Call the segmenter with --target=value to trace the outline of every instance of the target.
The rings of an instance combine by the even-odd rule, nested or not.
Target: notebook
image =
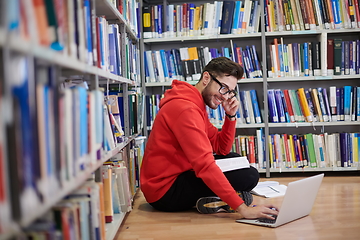
[[[257,225],[269,227],[277,227],[303,217],[309,215],[311,211],[323,178],[325,174],[320,174],[289,183],[281,206],[279,210],[278,215],[274,223],[268,223],[262,222],[258,219],[239,219],[235,221],[239,223],[244,223]]]

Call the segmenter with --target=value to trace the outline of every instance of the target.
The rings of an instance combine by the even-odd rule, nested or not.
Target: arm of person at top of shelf
[[[273,215],[278,215],[278,208],[274,206],[276,205],[270,204],[257,205],[249,206],[245,205],[244,203],[240,205],[236,210],[243,218],[249,219],[264,218],[273,219],[275,218],[271,216]]]

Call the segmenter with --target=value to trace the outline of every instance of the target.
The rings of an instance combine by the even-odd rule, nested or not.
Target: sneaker
[[[204,214],[208,214],[222,212],[234,212],[234,210],[228,205],[218,197],[214,196],[212,197],[205,197],[199,198],[196,204],[196,207],[199,212]]]
[[[228,204],[223,201],[218,197],[214,196],[210,197],[205,197],[199,198],[196,204],[196,207],[199,212],[204,214],[208,214],[220,212],[227,212],[232,213],[230,212],[235,212],[235,210],[231,208]],[[238,192],[238,194],[243,200],[246,205],[249,206],[253,202],[253,198],[252,194],[246,191],[242,191]]]
[[[253,201],[253,197],[251,193],[246,191],[240,191],[236,193],[238,193],[238,194],[243,200],[246,205],[249,206],[251,205]]]

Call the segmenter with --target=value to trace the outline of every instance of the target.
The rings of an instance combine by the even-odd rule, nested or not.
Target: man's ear
[[[203,77],[203,82],[204,86],[207,86],[211,80],[211,77],[208,72],[204,72]]]

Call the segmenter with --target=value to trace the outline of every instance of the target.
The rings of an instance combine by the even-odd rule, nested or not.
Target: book
[[[343,89],[344,89],[344,93],[343,97],[344,101],[344,120],[347,121],[351,121],[351,110],[352,92],[352,87],[350,86],[344,86]]]
[[[286,122],[286,118],[284,110],[283,102],[281,96],[281,90],[279,89],[275,89],[274,92],[275,101],[277,112],[278,110],[278,116],[279,122]]]
[[[105,222],[108,223],[112,222],[114,219],[112,196],[112,190],[111,173],[112,171],[111,166],[107,165],[103,165],[101,168],[103,179],[103,186],[104,196],[105,210],[104,208],[105,214]]]
[[[262,182],[259,182],[251,191],[252,194],[263,197],[268,198],[270,198],[284,196],[286,192],[287,188],[287,186],[279,183],[280,182],[274,181],[266,181]]]
[[[33,0],[33,8],[35,13],[37,29],[38,32],[39,42],[42,45],[48,47],[51,42],[51,38],[49,29],[49,25],[47,16],[46,7],[44,0]]]
[[[324,122],[328,122],[329,121],[329,117],[330,113],[327,112],[327,108],[326,107],[324,98],[323,93],[323,89],[319,87],[318,89],[317,87],[318,96],[320,107],[322,114]]]
[[[255,122],[257,123],[261,123],[262,121],[261,114],[258,102],[256,90],[250,90],[251,101],[253,106]]]
[[[299,88],[297,91],[300,102],[300,105],[304,114],[305,118],[307,122],[311,122],[313,121],[313,117],[310,111],[309,105],[308,104],[307,99],[305,95],[305,91],[304,88]]]
[[[341,75],[342,56],[342,39],[334,39],[334,56],[333,54],[334,60],[334,75]]]
[[[331,76],[334,75],[334,39],[327,39],[327,72],[327,76]]]
[[[143,38],[150,38],[152,37],[151,24],[151,7],[149,6],[143,6],[143,13],[142,11],[143,17]]]
[[[331,117],[332,121],[337,121],[337,107],[336,90],[336,86],[330,86],[329,89],[329,103],[331,111]]]
[[[221,25],[220,34],[230,34],[231,32],[232,25],[234,12],[235,4],[235,2],[233,1],[224,1],[223,3],[223,7],[222,14],[223,18],[221,22]]]
[[[214,160],[220,169],[224,172],[230,171],[238,169],[249,168],[250,166],[248,159],[246,156],[241,156],[243,157],[226,158]]]
[[[304,135],[305,139],[305,145],[307,149],[307,151],[309,155],[309,159],[308,159],[310,166],[310,167],[315,168],[318,166],[317,163],[316,155],[315,151],[314,142],[313,134],[311,133]]]
[[[277,123],[279,122],[279,117],[276,102],[275,97],[275,93],[274,89],[269,89],[268,92],[268,98],[270,118],[270,122]]]

